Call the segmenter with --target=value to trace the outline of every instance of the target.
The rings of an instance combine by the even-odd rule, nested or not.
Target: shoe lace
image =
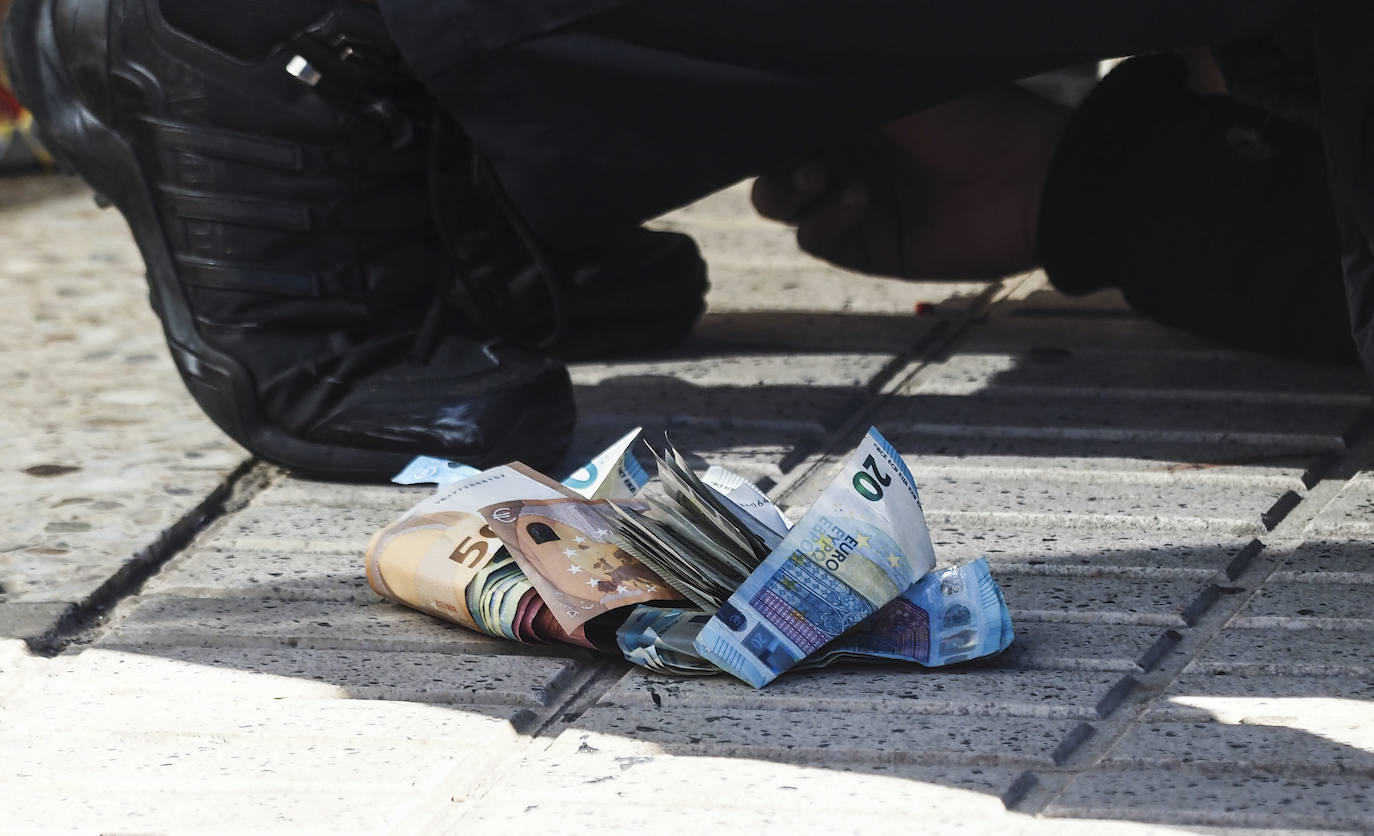
[[[533,344],[536,348],[549,349],[561,342],[568,331],[569,323],[566,271],[560,269],[551,254],[524,221],[503,189],[489,160],[474,151],[473,159],[474,169],[479,185],[483,185],[519,239],[535,265],[542,284],[548,295],[549,314],[551,323],[547,332]]]
[[[435,280],[435,291],[410,351],[409,357],[412,363],[423,364],[437,345],[443,330],[444,320],[449,307],[448,301],[459,278],[460,268],[450,226],[443,222],[441,194],[446,180],[441,142],[443,118],[439,116],[432,123],[428,156],[427,197],[430,203],[430,212],[439,233],[441,248],[441,261]]]
[[[461,289],[468,315],[489,331],[511,341],[545,350],[561,341],[567,329],[567,295],[561,272],[544,246],[528,228],[503,192],[489,162],[474,149],[451,115],[440,109],[431,123],[429,141],[429,194],[431,214],[438,230],[444,256],[434,300],[420,332],[417,348],[424,352],[439,331],[456,289]],[[542,335],[529,335],[529,323],[521,318],[529,312],[527,304],[517,304],[506,282],[485,280],[467,266],[480,254],[469,252],[460,235],[464,222],[461,203],[465,195],[475,199],[488,196],[499,212],[496,221],[508,224],[533,263],[546,293],[550,325]]]
[[[512,208],[485,159],[476,153],[450,113],[428,102],[421,119],[391,91],[417,92],[419,85],[403,67],[393,48],[379,48],[375,41],[341,34],[325,35],[318,31],[303,33],[291,42],[293,57],[287,62],[286,71],[332,104],[384,127],[392,148],[400,151],[417,141],[427,142],[427,200],[442,254],[433,280],[434,292],[406,354],[411,363],[423,365],[433,353],[454,317],[465,315],[477,329],[511,341],[539,348],[548,348],[561,340],[566,330],[566,294],[553,259]],[[488,195],[532,259],[547,295],[546,305],[551,324],[544,334],[531,335],[522,317],[529,307],[516,304],[505,282],[479,279],[470,266],[478,254],[467,252],[460,235],[464,221],[459,203],[465,196]],[[453,302],[457,290],[469,304],[456,308]]]

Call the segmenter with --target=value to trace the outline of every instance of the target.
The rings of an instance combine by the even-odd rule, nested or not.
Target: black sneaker
[[[184,381],[205,412],[234,439],[261,457],[313,477],[384,480],[420,452],[483,466],[516,459],[545,466],[566,452],[575,418],[568,375],[559,362],[487,339],[474,325],[444,308],[446,260],[431,209],[429,140],[435,117],[432,99],[404,71],[373,7],[348,0],[321,5],[321,17],[250,60],[221,51],[168,25],[156,0],[14,0],[5,34],[8,67],[19,98],[33,111],[49,150],[125,214],[147,264],[151,298]],[[234,6],[205,4],[206,14],[235,14]]]
[[[430,174],[439,188],[435,211],[455,272],[454,304],[513,343],[552,353],[567,360],[598,359],[659,352],[682,344],[704,312],[708,270],[693,239],[680,233],[632,229],[588,243],[579,251],[555,251],[538,240],[503,194],[499,184],[469,138],[445,115],[435,129],[446,131],[438,140],[447,162],[434,161]]]

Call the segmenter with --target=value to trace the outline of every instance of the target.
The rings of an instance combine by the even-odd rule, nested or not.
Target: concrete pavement
[[[988,556],[1013,612],[1018,640],[1001,658],[957,669],[855,668],[786,677],[760,693],[732,680],[673,681],[575,650],[546,651],[490,640],[378,600],[361,577],[366,539],[426,491],[302,482],[249,458],[200,415],[177,379],[146,301],[138,257],[117,214],[96,212],[80,184],[52,177],[0,181],[0,224],[8,244],[0,268],[4,465],[0,476],[0,822],[5,832],[516,831],[595,828],[821,832],[1374,832],[1374,617],[1374,409],[1361,370],[1282,363],[1213,347],[1138,319],[1110,292],[1074,301],[1052,293],[1037,274],[997,282],[899,283],[848,275],[798,255],[785,232],[750,216],[738,187],[662,220],[699,237],[713,268],[711,310],[691,344],[669,356],[574,367],[582,418],[571,464],[637,424],[670,432],[678,447],[756,478],[785,506],[803,510],[871,422],[902,450],[920,486],[941,561]]]

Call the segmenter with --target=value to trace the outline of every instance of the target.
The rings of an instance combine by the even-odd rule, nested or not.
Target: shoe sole
[[[419,453],[322,444],[298,438],[271,425],[258,409],[250,373],[236,360],[205,345],[196,332],[146,179],[132,145],[86,106],[64,66],[56,40],[52,14],[53,0],[14,0],[4,27],[5,58],[14,92],[34,116],[42,142],[62,168],[81,176],[95,191],[99,202],[114,205],[124,215],[145,261],[153,305],[159,315],[172,356],[185,385],[207,416],[235,441],[264,458],[309,478],[346,481],[386,481]],[[572,423],[564,410],[537,407],[523,412],[498,445],[481,456],[484,463],[509,461],[518,449],[532,463],[545,464],[562,456]],[[532,439],[548,439],[536,455],[531,455]]]

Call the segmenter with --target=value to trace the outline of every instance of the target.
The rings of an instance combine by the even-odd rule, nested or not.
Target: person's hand
[[[1187,82],[1189,90],[1199,95],[1229,95],[1228,85],[1215,59],[1214,54],[1210,48],[1205,46],[1179,48],[1175,50],[1184,60],[1188,69],[1188,78]]]
[[[1013,85],[987,89],[889,123],[876,132],[799,164],[790,165],[760,176],[753,187],[753,204],[763,216],[795,225],[801,249],[840,266],[874,274],[910,278],[996,278],[1035,266],[1038,211],[1044,179],[1069,112]]]

